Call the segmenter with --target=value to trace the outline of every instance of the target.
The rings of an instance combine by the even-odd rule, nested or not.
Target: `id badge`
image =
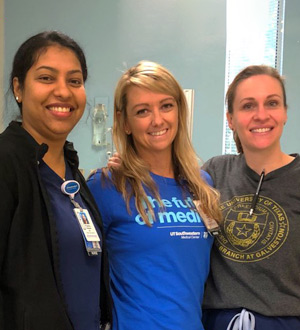
[[[90,217],[89,213],[87,209],[84,209],[74,208],[74,211],[81,228],[84,235],[87,241],[93,242],[94,241],[100,241],[100,239],[92,221]]]
[[[84,241],[86,249],[89,255],[97,255],[101,252],[100,239],[87,209],[74,208],[74,212],[80,226],[81,231]]]
[[[220,229],[219,225],[216,220],[213,219],[208,217],[203,211],[201,207],[201,204],[199,200],[193,200],[193,202],[195,206],[198,213],[202,219],[208,232],[213,236],[215,236],[219,234],[220,233]]]

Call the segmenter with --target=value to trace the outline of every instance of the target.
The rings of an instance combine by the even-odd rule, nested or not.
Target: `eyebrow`
[[[160,101],[159,103],[161,104],[169,100],[176,101],[174,97],[170,96],[170,97],[165,98]],[[151,104],[147,103],[140,103],[136,104],[132,107],[133,109],[140,106],[148,106]]]
[[[256,99],[253,97],[245,97],[247,98],[243,98],[240,102],[241,103],[245,101],[251,101]],[[268,95],[266,98],[268,99],[273,97],[277,97],[281,98],[283,97],[278,94],[270,94],[272,95]]]
[[[268,95],[267,98],[270,98],[275,96],[276,97],[282,98],[281,97],[281,96],[277,94],[270,94],[272,95]]]
[[[36,71],[44,69],[49,70],[56,73],[58,72],[58,70],[52,67],[48,66],[41,66],[39,67],[35,70],[38,70]],[[68,74],[81,73],[82,75],[82,71],[78,69],[76,70],[72,70],[68,71]]]

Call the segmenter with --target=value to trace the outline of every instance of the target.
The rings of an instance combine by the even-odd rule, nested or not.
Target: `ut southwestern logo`
[[[172,197],[171,201],[167,199],[162,199],[164,210],[163,212],[157,212],[155,221],[162,225],[165,224],[192,223],[202,223],[201,219],[198,213],[194,209],[194,205],[191,198],[187,197],[184,201],[181,200],[176,197]],[[148,196],[148,200],[149,200],[154,211],[160,207],[158,201],[150,196]],[[135,221],[140,225],[145,225],[140,214],[135,217]],[[150,213],[151,212],[147,212],[149,219],[150,223],[154,223],[154,220]],[[168,211],[171,207],[173,209]]]

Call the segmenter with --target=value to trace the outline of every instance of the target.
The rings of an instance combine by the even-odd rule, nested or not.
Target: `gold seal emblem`
[[[289,224],[288,219],[282,207],[268,197],[261,196],[260,195],[254,212],[250,217],[249,212],[251,205],[253,195],[234,196],[231,200],[222,203],[221,208],[224,218],[220,235],[216,237],[216,243],[221,254],[225,257],[238,262],[253,262],[258,261],[270,256],[280,249],[284,243],[288,235],[289,229]]]

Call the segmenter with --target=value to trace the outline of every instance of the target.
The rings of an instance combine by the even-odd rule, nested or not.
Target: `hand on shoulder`
[[[120,166],[122,162],[122,160],[120,156],[117,152],[115,152],[112,157],[111,156],[108,160],[107,166],[110,168],[114,169],[118,169]]]

